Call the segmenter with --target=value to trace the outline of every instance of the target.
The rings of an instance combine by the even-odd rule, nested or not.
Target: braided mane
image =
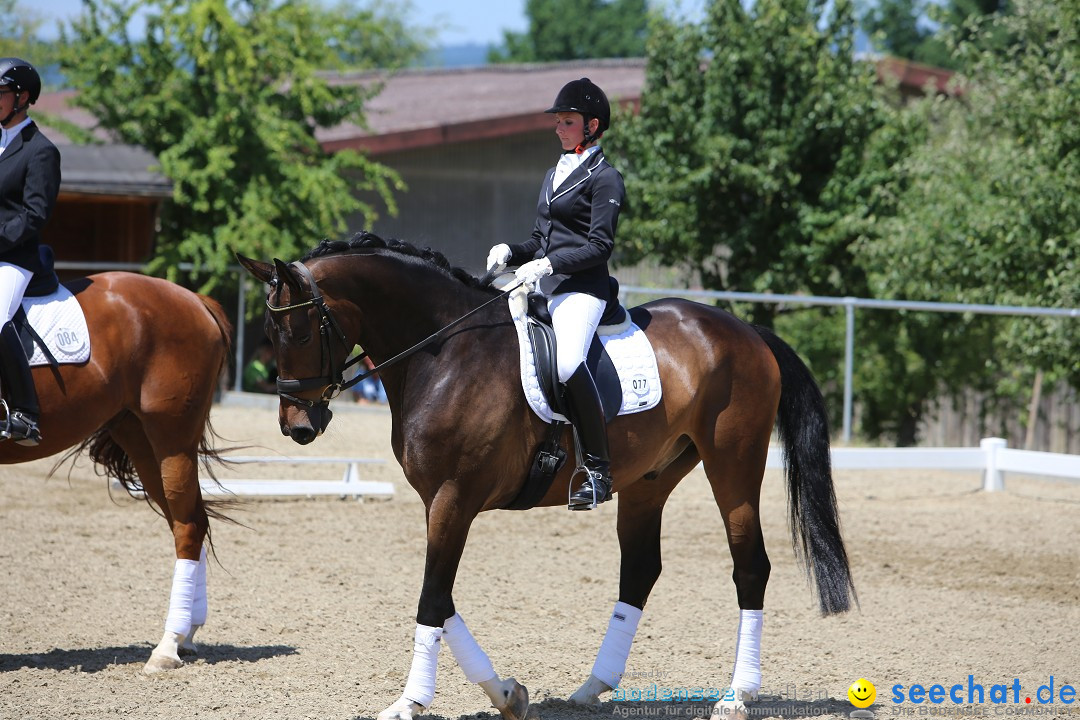
[[[419,248],[405,241],[392,238],[386,239],[367,231],[359,231],[347,240],[333,240],[325,239],[301,258],[301,262],[316,258],[334,254],[368,250],[384,250],[419,259],[439,269],[469,287],[482,289],[478,279],[464,269],[453,267],[443,254],[429,248]]]

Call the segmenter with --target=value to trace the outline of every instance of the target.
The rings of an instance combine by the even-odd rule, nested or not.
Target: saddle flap
[[[565,416],[566,414],[563,404],[556,371],[556,341],[554,331],[550,324],[545,324],[531,316],[527,322],[529,338],[533,348],[534,365],[540,387],[552,408]]]

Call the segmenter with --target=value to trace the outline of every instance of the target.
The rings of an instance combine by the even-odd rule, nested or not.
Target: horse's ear
[[[275,268],[276,275],[279,279],[287,284],[292,288],[296,290],[300,290],[300,283],[289,266],[278,258],[274,258],[273,261]]]
[[[236,257],[241,266],[246,270],[254,277],[264,283],[269,283],[273,273],[273,266],[268,263],[258,261],[244,256],[236,252]]]

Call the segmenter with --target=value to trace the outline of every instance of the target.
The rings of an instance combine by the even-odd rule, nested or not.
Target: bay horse
[[[407,479],[426,505],[427,548],[411,668],[403,695],[379,714],[380,720],[409,720],[429,707],[434,696],[437,652],[445,641],[470,681],[479,684],[506,720],[524,720],[528,710],[528,691],[513,679],[501,679],[456,610],[451,592],[471,522],[480,512],[504,508],[518,496],[547,427],[530,409],[521,388],[516,334],[507,304],[473,276],[453,267],[438,253],[362,231],[349,240],[325,241],[294,264],[237,257],[248,273],[269,286],[264,326],[277,354],[280,431],[300,445],[315,441],[330,421],[329,399],[341,390],[348,353],[359,344],[380,368],[392,418],[391,445]],[[793,545],[813,577],[823,615],[847,611],[854,591],[840,529],[831,473],[827,416],[821,394],[810,372],[794,351],[767,329],[751,326],[716,308],[680,299],[662,299],[629,310],[654,347],[662,383],[662,401],[653,409],[618,417],[608,426],[621,556],[619,597],[590,676],[569,700],[596,705],[600,694],[618,687],[641,612],[660,571],[661,515],[667,498],[681,479],[702,462],[726,527],[740,612],[740,627],[731,686],[719,702],[723,712],[744,712],[761,687],[760,648],[762,609],[770,568],[758,515],[760,490],[774,423],[784,450]],[[566,505],[573,467],[568,462],[538,505]],[[404,351],[437,333],[435,339],[414,353]],[[569,448],[573,434],[564,432],[561,444]],[[467,314],[448,334],[439,331]]]
[[[219,459],[212,443],[209,415],[214,395],[231,350],[231,326],[219,303],[168,281],[132,273],[107,272],[65,283],[83,308],[92,350],[86,363],[35,367],[32,372],[41,408],[42,442],[35,447],[0,441],[0,464],[22,463],[69,450],[53,470],[69,458],[86,451],[99,469],[118,479],[131,494],[143,490],[148,503],[156,504],[172,533],[177,558],[165,632],[143,669],[149,674],[180,667],[182,654],[194,653],[193,634],[205,621],[206,607],[204,539],[209,537],[209,517],[225,518],[202,498],[198,476],[199,464]]]

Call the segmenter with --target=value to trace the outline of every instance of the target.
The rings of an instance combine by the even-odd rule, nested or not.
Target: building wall
[[[511,243],[524,241],[532,230],[540,186],[546,171],[556,163],[561,151],[553,130],[488,141],[457,143],[426,149],[378,155],[376,159],[401,174],[409,190],[396,196],[399,211],[396,217],[390,217],[379,203],[380,217],[369,229],[384,237],[395,237],[421,247],[430,247],[445,254],[452,264],[480,274],[490,246],[502,242]],[[348,221],[351,233],[363,229],[362,217],[355,216]]]
[[[51,217],[42,232],[43,241],[52,247],[57,261],[78,262],[142,263],[149,259],[156,230],[157,213],[161,200],[155,199],[61,194]]]

